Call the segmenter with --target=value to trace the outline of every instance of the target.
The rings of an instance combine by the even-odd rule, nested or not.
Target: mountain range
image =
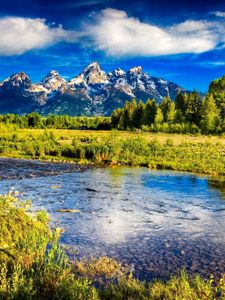
[[[107,74],[102,70],[97,62],[93,62],[86,67],[80,74],[68,81],[61,77],[58,72],[53,70],[38,83],[33,83],[27,75],[23,72],[14,74],[0,83],[0,114],[9,113],[24,114],[36,111],[44,115],[53,114],[84,115],[110,115],[113,110],[124,105],[125,101],[135,98],[144,102],[148,99],[154,99],[159,103],[163,97],[169,96],[173,100],[179,92],[185,92],[186,90],[174,83],[163,79],[151,76],[143,71],[141,66],[133,68],[126,72],[119,68]]]

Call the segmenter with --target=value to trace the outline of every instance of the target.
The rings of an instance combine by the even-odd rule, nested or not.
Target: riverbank
[[[0,142],[0,156],[13,158],[36,159],[43,161],[66,162],[81,164],[120,165],[143,166],[153,169],[166,169],[191,172],[214,175],[225,175],[225,141],[224,137],[214,136],[196,136],[176,134],[160,134],[135,132],[101,131],[90,131],[46,129],[19,129],[15,126],[5,126],[1,125]]]
[[[1,224],[0,231],[0,299],[65,299],[69,300],[120,299],[166,299],[170,300],[175,299],[191,300],[198,299],[224,299],[225,280],[223,275],[217,283],[212,276],[207,280],[203,280],[199,276],[191,277],[184,272],[182,272],[178,275],[165,282],[161,281],[146,283],[133,278],[129,271],[129,266],[124,266],[112,259],[105,257],[98,259],[78,261],[69,261],[63,250],[60,246],[58,242],[61,230],[60,228],[51,229],[48,224],[49,219],[45,212],[39,212],[35,215],[29,212],[29,202],[20,202],[16,199],[10,196],[0,196],[0,220]]]
[[[29,159],[14,158],[0,157],[0,180],[11,179],[19,179],[41,177],[51,176],[63,174],[68,173],[83,172],[87,170],[97,167],[93,164],[84,164],[70,163],[57,161],[57,162],[41,160]]]

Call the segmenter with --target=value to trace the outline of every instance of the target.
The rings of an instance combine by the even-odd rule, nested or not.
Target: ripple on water
[[[6,193],[11,189],[18,190],[23,193],[23,198],[33,200],[33,210],[44,208],[52,215],[53,223],[64,227],[65,231],[62,237],[62,242],[76,247],[79,256],[99,255],[108,255],[126,263],[133,265],[136,276],[149,279],[168,276],[184,266],[192,275],[198,272],[205,276],[212,274],[218,275],[225,270],[225,226],[224,215],[225,211],[224,186],[216,183],[206,177],[200,177],[190,174],[166,171],[152,171],[142,168],[92,169],[81,172],[63,173],[56,176],[49,176],[48,170],[52,170],[51,164],[42,166],[33,162],[31,167],[30,162],[27,167],[23,164],[17,163],[17,172],[23,171],[24,179],[16,179],[11,168],[8,173],[15,179],[0,180],[1,193]],[[72,209],[81,211],[77,213],[59,213],[60,209]],[[0,170],[4,171],[7,178],[7,163],[4,168],[0,161]],[[30,175],[35,174],[36,178],[26,178],[26,171]]]

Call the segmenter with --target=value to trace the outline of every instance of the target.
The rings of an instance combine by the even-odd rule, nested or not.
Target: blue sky
[[[134,66],[141,65],[146,72],[175,82],[186,88],[206,92],[210,81],[225,74],[225,1],[204,1],[204,4],[199,1],[175,0],[166,1],[160,0],[136,1],[130,0],[80,0],[76,1],[68,0],[31,0],[27,1],[7,0],[1,0],[0,13],[0,80],[4,79],[13,73],[25,71],[33,81],[38,81],[52,69],[56,69],[63,76],[68,79],[74,77],[89,63],[97,60],[104,71],[110,71],[118,67],[127,70]]]

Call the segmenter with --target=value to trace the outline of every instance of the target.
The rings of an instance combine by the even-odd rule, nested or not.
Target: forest
[[[162,102],[157,105],[153,98],[152,100],[149,99],[145,104],[140,100],[138,104],[135,100],[130,102],[126,102],[125,106],[116,110],[112,113],[112,127],[125,130],[130,129],[137,128],[143,131],[177,133],[187,133],[218,134],[225,131],[225,76],[215,80],[210,84],[208,94],[202,98],[198,92],[184,93],[179,93],[173,102],[169,97],[165,97]]]

